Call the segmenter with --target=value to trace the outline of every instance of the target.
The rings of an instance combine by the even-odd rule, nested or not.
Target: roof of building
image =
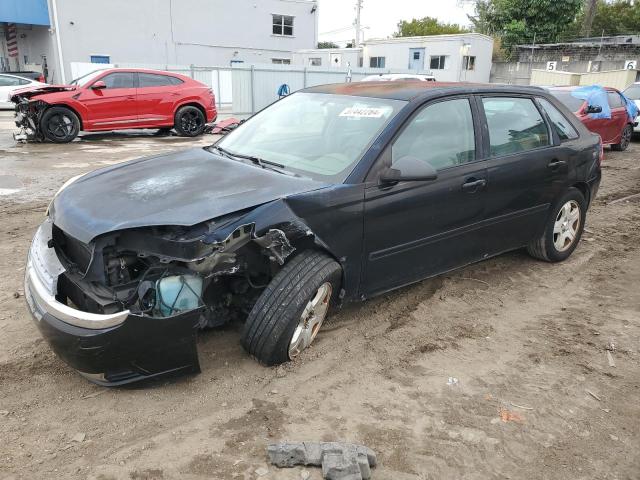
[[[489,84],[433,82],[426,82],[386,81],[384,82],[359,82],[323,85],[312,87],[302,91],[306,92],[356,96],[389,99],[409,101],[422,96],[428,96],[445,91],[460,93],[491,92],[522,93],[542,92],[541,88],[537,87]]]
[[[419,43],[439,41],[455,40],[473,37],[493,42],[493,38],[490,36],[473,32],[467,33],[421,36],[400,37],[382,38],[374,38],[368,39],[362,42],[364,45],[386,43]]]

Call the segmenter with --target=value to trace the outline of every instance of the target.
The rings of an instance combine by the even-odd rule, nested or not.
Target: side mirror
[[[431,181],[438,178],[437,170],[427,162],[411,156],[403,156],[394,163],[392,168],[388,168],[381,173],[380,180],[384,183],[393,183],[401,181]]]
[[[586,110],[586,113],[589,114],[593,114],[600,113],[602,112],[602,108],[601,106],[589,105]]]
[[[99,80],[99,81],[94,82],[91,86],[92,91],[93,90],[97,90],[106,89],[107,87],[104,81]]]

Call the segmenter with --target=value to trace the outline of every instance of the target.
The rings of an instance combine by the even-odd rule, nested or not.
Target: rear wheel
[[[263,292],[250,313],[245,324],[242,339],[242,346],[260,362],[266,365],[275,365],[297,358],[303,350],[309,347],[316,337],[338,292],[341,279],[341,266],[329,256],[317,251],[301,252],[285,265]]]
[[[616,151],[623,151],[627,149],[631,141],[633,134],[633,125],[627,124],[623,130],[621,138],[620,143],[611,145],[612,149]]]
[[[194,137],[202,134],[205,128],[206,120],[204,113],[199,108],[192,106],[183,106],[175,113],[175,129],[181,136]]]
[[[571,255],[580,241],[586,218],[586,201],[582,193],[575,188],[571,188],[555,205],[544,232],[541,236],[530,243],[527,247],[529,254],[536,258],[550,262],[556,262],[563,261]]]
[[[45,138],[54,143],[67,143],[73,141],[77,136],[80,130],[80,122],[78,117],[74,112],[67,108],[54,106],[45,111],[40,122],[40,128]]]

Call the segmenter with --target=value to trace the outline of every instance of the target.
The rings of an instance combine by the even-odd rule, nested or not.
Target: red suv
[[[198,136],[204,131],[206,123],[214,121],[217,115],[213,91],[209,87],[186,76],[168,72],[137,69],[105,69],[92,72],[73,81],[68,85],[56,85],[16,92],[11,99],[16,105],[16,125],[22,128],[21,136],[27,139],[46,139],[58,143],[71,142],[81,131],[106,131],[136,128],[159,128],[166,131],[174,128],[182,136]]]
[[[611,118],[593,118],[592,114],[601,113],[601,107],[589,105],[587,101],[572,95],[573,91],[582,87],[551,87],[549,91],[572,111],[589,130],[600,135],[603,145],[610,145],[613,150],[621,151],[626,150],[630,143],[633,134],[634,124],[631,120],[623,99],[619,91],[613,88],[605,88],[611,113]]]

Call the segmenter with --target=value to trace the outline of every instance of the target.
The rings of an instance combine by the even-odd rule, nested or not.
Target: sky
[[[473,2],[469,1],[449,0],[363,0],[363,7],[361,15],[361,23],[363,27],[370,27],[364,30],[364,38],[382,38],[390,36],[397,30],[397,25],[400,20],[408,20],[430,16],[449,23],[456,23],[468,25],[467,13],[473,13]],[[355,0],[318,0],[319,6],[319,40],[343,43],[355,37],[355,31],[352,26],[355,18]],[[351,27],[348,31],[344,29]]]

